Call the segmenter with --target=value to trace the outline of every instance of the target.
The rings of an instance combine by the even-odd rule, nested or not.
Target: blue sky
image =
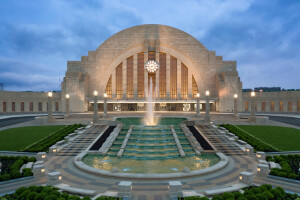
[[[162,24],[178,28],[190,34],[196,38],[210,50],[216,51],[217,55],[223,56],[224,60],[236,60],[239,74],[243,83],[243,88],[251,88],[261,86],[278,86],[288,89],[300,88],[300,1],[288,0],[259,0],[255,1],[251,0],[155,0],[151,1],[133,0],[70,0],[66,1],[58,0],[0,0],[0,81],[6,85],[5,90],[26,91],[39,91],[58,90],[66,69],[68,60],[78,60],[89,51],[95,50],[101,43],[114,34],[129,27],[142,24]]]

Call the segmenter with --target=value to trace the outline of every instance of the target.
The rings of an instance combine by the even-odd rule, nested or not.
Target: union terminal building
[[[167,26],[159,25],[140,25],[122,31],[109,38],[94,51],[89,51],[87,56],[82,56],[80,61],[68,61],[67,70],[62,86],[62,96],[70,93],[71,111],[82,112],[93,109],[93,92],[98,90],[99,96],[99,110],[103,109],[103,94],[106,93],[108,97],[108,111],[134,111],[145,110],[148,97],[150,93],[150,82],[152,82],[152,96],[155,103],[155,110],[160,111],[191,111],[195,109],[195,99],[198,93],[200,94],[200,102],[203,110],[205,106],[205,91],[209,90],[210,94],[210,102],[211,110],[216,111],[232,111],[233,107],[233,94],[237,94],[242,97],[242,85],[236,69],[236,61],[224,61],[221,56],[216,56],[215,51],[210,51],[205,47],[196,39],[190,35],[178,29]],[[147,67],[155,67],[153,71],[147,69]]]
[[[126,29],[112,36],[103,43],[94,51],[89,51],[87,56],[82,56],[80,61],[68,61],[66,73],[61,88],[61,92],[53,94],[53,111],[65,112],[66,93],[70,96],[70,112],[85,112],[93,110],[94,98],[94,91],[98,91],[98,105],[99,111],[103,111],[104,93],[108,99],[108,111],[145,111],[148,100],[151,93],[156,111],[195,111],[197,94],[200,94],[200,109],[205,110],[205,93],[209,90],[210,107],[212,111],[223,112],[232,112],[234,108],[234,94],[238,95],[238,112],[246,112],[251,110],[250,92],[242,92],[242,83],[238,74],[236,61],[224,61],[222,56],[217,56],[215,51],[210,51],[192,36],[178,29],[162,25],[141,25]],[[5,113],[10,112],[47,112],[47,94],[42,92],[18,92],[0,91],[0,111]],[[255,108],[257,112],[291,112],[295,113],[300,111],[300,91],[280,91],[278,92],[258,92],[255,98]]]

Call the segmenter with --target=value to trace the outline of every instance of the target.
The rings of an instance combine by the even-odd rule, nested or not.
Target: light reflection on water
[[[168,173],[172,173],[181,172],[184,167],[188,167],[192,171],[206,168],[216,164],[220,159],[214,154],[203,154],[205,155],[191,157],[179,158],[160,160],[138,160],[126,158],[111,157],[107,156],[92,155],[88,155],[83,158],[83,162],[92,167],[103,170],[111,171],[112,167],[117,167],[121,172],[128,173],[151,174]]]

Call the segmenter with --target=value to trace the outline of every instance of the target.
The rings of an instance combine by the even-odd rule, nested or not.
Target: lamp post
[[[98,92],[96,91],[94,91],[94,114],[93,121],[94,123],[98,121]]]
[[[48,123],[52,123],[54,121],[53,117],[52,108],[52,100],[53,94],[52,92],[48,92],[48,114],[47,121]]]
[[[104,109],[103,118],[107,117],[107,98],[108,96],[105,92],[103,96],[104,96]]]
[[[69,118],[70,113],[69,110],[69,101],[70,95],[68,94],[67,93],[65,97],[66,99],[66,111],[65,109],[66,114],[66,118]]]
[[[198,92],[196,96],[197,103],[196,107],[197,105],[196,112],[196,116],[199,117],[201,116],[200,111],[200,95]]]
[[[234,96],[234,117],[237,118],[237,104],[238,94],[234,94],[233,98]]]
[[[250,121],[255,122],[255,98],[256,94],[253,90],[250,94],[251,96],[251,110]]]
[[[206,99],[206,108],[205,121],[208,122],[210,121],[210,112],[209,97],[210,93],[208,89],[205,93]]]

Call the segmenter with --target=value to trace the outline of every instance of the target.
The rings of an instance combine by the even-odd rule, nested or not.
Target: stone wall
[[[47,112],[48,95],[47,92],[20,92],[4,91],[0,91],[0,113],[3,114],[25,112],[38,113]],[[61,94],[59,93],[53,93],[52,102],[52,107],[54,112],[60,112],[64,110],[64,107],[62,107],[61,100]],[[42,111],[39,111],[38,106],[39,102],[43,103],[42,104]],[[21,102],[24,102],[24,111],[21,111]],[[34,103],[33,104],[33,109],[34,110],[30,111],[30,102]],[[12,102],[15,102],[15,111],[12,110]],[[4,112],[5,109],[3,107],[4,101],[6,104],[6,111]],[[56,101],[58,104],[58,111],[56,111],[56,105],[55,107]]]
[[[274,112],[278,113],[291,112],[299,112],[300,114],[300,91],[281,91],[279,92],[257,92],[255,98],[254,97],[256,104],[256,111],[259,112],[266,112],[270,113]],[[243,94],[242,111],[249,112],[251,111],[251,103],[252,99],[250,96],[250,92],[243,92]],[[274,102],[274,110],[271,110],[271,102]],[[248,102],[248,111],[246,110],[245,103]],[[265,102],[265,110],[263,110],[263,102]],[[282,110],[280,110],[280,102],[282,102]],[[289,107],[289,101],[291,105],[290,109]]]

